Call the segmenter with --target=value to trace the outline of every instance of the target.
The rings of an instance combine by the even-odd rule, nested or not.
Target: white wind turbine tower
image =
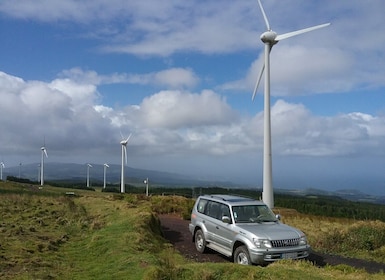
[[[43,147],[42,145],[41,150],[41,156],[40,173],[40,178],[41,186],[45,185],[44,184],[44,156],[48,158],[47,151],[44,145]]]
[[[146,184],[146,196],[150,195],[149,194],[149,181],[148,177],[144,180],[144,184]]]
[[[109,166],[106,162],[104,165],[104,182],[103,187],[105,190],[106,186],[106,169],[110,167]]]
[[[252,100],[254,100],[263,72],[265,71],[264,94],[264,144],[263,167],[263,186],[262,199],[270,208],[274,208],[274,199],[272,181],[272,163],[271,140],[271,128],[270,105],[270,53],[273,46],[281,40],[285,39],[308,32],[331,25],[328,23],[279,35],[271,29],[266,15],[260,0],[258,0],[259,5],[266,25],[267,31],[262,34],[260,38],[265,45],[264,63],[258,77],[253,93]]]
[[[87,166],[87,188],[91,187],[90,186],[90,168],[92,168],[92,165],[88,163]]]
[[[5,168],[5,165],[3,161],[1,162],[0,163],[0,179],[2,182],[3,178],[3,168]]]
[[[131,136],[131,133],[125,141],[124,139],[120,142],[121,146],[121,152],[122,150],[121,159],[121,193],[125,193],[125,183],[124,176],[125,178],[124,167],[126,163],[127,165],[127,151],[126,147],[129,140]],[[123,139],[123,136],[122,137]]]

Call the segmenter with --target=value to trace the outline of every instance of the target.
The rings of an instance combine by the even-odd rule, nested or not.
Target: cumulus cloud
[[[118,164],[120,160],[120,145],[121,135],[133,134],[128,147],[130,166],[178,172],[198,172],[202,175],[221,176],[222,179],[234,179],[230,174],[237,168],[242,169],[241,173],[235,173],[255,176],[256,168],[260,163],[263,151],[263,112],[258,112],[252,116],[245,116],[236,111],[223,97],[211,90],[192,92],[184,90],[163,90],[144,98],[137,104],[131,104],[121,108],[116,108],[104,105],[100,101],[98,90],[99,79],[83,79],[57,78],[51,81],[27,81],[0,71],[0,109],[3,115],[0,119],[1,135],[0,153],[8,166],[14,164],[7,161],[11,157],[24,160],[31,158],[31,162],[39,162],[40,148],[45,137],[50,161],[112,163]],[[384,156],[385,124],[385,117],[355,112],[328,117],[315,115],[302,104],[289,102],[279,99],[272,105],[272,136],[274,157],[283,157],[288,160],[295,157],[332,159],[336,157],[347,157]]]
[[[97,85],[72,80],[58,78],[50,82],[28,81],[0,72],[0,95],[2,100],[0,107],[2,114],[0,121],[2,129],[2,152],[7,151],[13,153],[21,148],[33,153],[42,141],[44,135],[49,139],[51,147],[64,154],[68,151],[87,151],[98,148],[98,153],[106,152],[120,140],[120,132],[125,133],[134,132],[132,144],[137,146],[136,154],[178,154],[200,153],[221,156],[237,153],[248,153],[262,150],[263,128],[263,115],[261,111],[251,118],[238,114],[221,96],[210,90],[194,93],[177,90],[161,91],[143,99],[140,104],[132,104],[123,108],[112,108],[99,103]],[[362,152],[376,154],[383,151],[385,121],[383,117],[355,112],[329,117],[314,116],[304,105],[278,100],[272,107],[272,128],[274,153],[284,155],[319,156],[358,155]]]
[[[175,128],[189,126],[195,126],[212,125],[230,123],[236,120],[236,114],[226,102],[226,101],[212,91],[206,90],[199,94],[185,93],[178,91],[163,91],[144,99],[141,105],[140,105],[144,122],[147,126],[154,127],[158,127]]]
[[[315,116],[301,104],[291,104],[279,99],[272,108],[272,131],[275,150],[278,154],[286,155],[305,156],[363,156],[366,154],[377,155],[382,152],[381,148],[384,135],[378,128],[383,127],[384,119],[382,118],[360,113],[351,113],[328,117]]]

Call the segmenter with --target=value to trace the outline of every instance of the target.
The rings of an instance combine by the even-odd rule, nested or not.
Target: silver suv
[[[284,224],[280,222],[279,216],[275,216],[268,206],[262,202],[249,198],[226,195],[203,195],[198,198],[193,208],[189,228],[196,246],[198,252],[203,253],[207,247],[224,255],[233,258],[235,263],[247,265],[254,264],[258,264],[263,265],[273,261],[284,259],[300,259],[308,257],[310,248],[307,242],[305,234],[299,230]]]

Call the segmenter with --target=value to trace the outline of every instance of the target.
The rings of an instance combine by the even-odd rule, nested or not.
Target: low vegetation
[[[383,263],[385,268],[385,223],[380,221],[368,221],[352,219],[310,215],[302,214],[293,209],[275,208],[275,212],[281,214],[283,218],[282,221],[292,226],[299,228],[306,233],[313,250],[320,252],[344,256],[352,258],[356,258]]]
[[[245,267],[229,263],[196,263],[185,259],[175,251],[167,241],[162,237],[156,213],[174,213],[188,218],[194,200],[179,196],[155,196],[147,197],[142,195],[106,193],[97,190],[93,192],[51,187],[40,188],[22,184],[0,182],[0,209],[2,216],[0,223],[0,279],[201,279],[308,279],[385,279],[384,273],[372,274],[346,266],[340,266],[319,268],[307,261],[283,261],[264,267],[257,266]],[[286,208],[277,208],[285,222],[298,227],[306,232],[313,247],[326,252],[349,255],[353,253],[358,257],[384,262],[385,249],[384,242],[385,223],[378,221],[362,221],[306,215]]]

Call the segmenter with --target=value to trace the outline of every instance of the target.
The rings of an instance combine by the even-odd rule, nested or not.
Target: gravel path
[[[181,219],[179,216],[173,215],[158,215],[160,220],[164,236],[174,247],[177,250],[186,258],[199,262],[231,262],[232,260],[221,255],[213,251],[208,250],[206,254],[201,254],[196,251],[194,243],[192,242],[192,238],[188,228],[189,221]],[[365,270],[370,273],[385,272],[385,265],[380,263],[366,261],[362,260],[330,255],[322,254],[316,252],[312,252],[309,258],[310,261],[321,267],[325,266],[327,264],[331,265],[344,264]]]

